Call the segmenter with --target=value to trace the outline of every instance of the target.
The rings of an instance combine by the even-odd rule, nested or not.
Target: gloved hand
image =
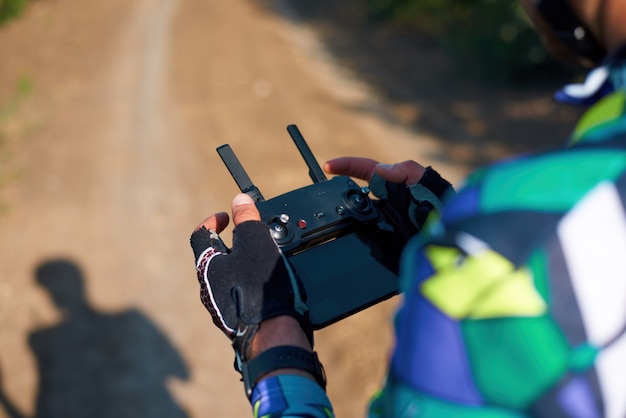
[[[228,249],[218,235],[228,225],[228,214],[218,213],[206,219],[193,233],[190,240],[196,261],[196,267],[200,288],[201,300],[211,315],[214,323],[220,329],[231,339],[234,348],[243,362],[248,358],[251,341],[263,320],[289,314],[297,319],[311,341],[312,333],[307,317],[307,310],[298,281],[278,247],[272,238],[267,225],[259,221],[259,214],[251,198],[244,194],[235,196],[232,206],[234,225],[232,249]]]
[[[324,167],[325,171],[332,174],[346,175],[368,181],[370,190],[377,198],[385,200],[397,211],[408,218],[418,232],[421,229],[427,218],[433,210],[440,212],[442,208],[441,200],[446,194],[455,192],[450,183],[444,179],[431,167],[425,167],[413,161],[405,161],[394,165],[380,164],[377,161],[365,158],[343,157],[328,161]]]

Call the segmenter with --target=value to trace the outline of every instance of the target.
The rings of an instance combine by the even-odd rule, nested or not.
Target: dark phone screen
[[[398,290],[398,276],[384,265],[380,257],[374,257],[375,253],[382,253],[379,249],[373,251],[372,242],[366,243],[355,233],[349,233],[314,248],[287,257],[302,281],[307,294],[307,304],[310,310],[310,318],[316,330],[322,328],[396,294]]]

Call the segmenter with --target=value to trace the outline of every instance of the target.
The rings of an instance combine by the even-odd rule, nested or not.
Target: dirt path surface
[[[389,102],[329,50],[323,23],[313,11],[291,9],[288,2],[157,0],[83,2],[76,0],[35,1],[23,18],[0,29],[0,107],[16,96],[16,80],[27,80],[33,87],[4,123],[0,112],[0,132],[12,137],[0,151],[10,154],[0,172],[13,180],[1,188],[0,257],[0,391],[9,401],[0,401],[0,417],[8,418],[10,405],[27,417],[242,417],[251,415],[237,375],[232,369],[232,351],[199,302],[188,238],[193,227],[209,214],[228,208],[236,187],[215,152],[217,146],[229,142],[267,198],[310,182],[303,164],[285,130],[286,124],[297,123],[320,162],[338,155],[361,155],[391,162],[411,158],[436,165],[453,180],[459,180],[469,167],[452,159],[435,161],[445,147],[433,132],[414,130],[415,103]],[[392,340],[389,322],[396,301],[391,300],[319,333],[316,344],[329,377],[329,392],[339,417],[363,417],[367,399],[383,379],[385,360]],[[457,120],[474,111],[461,101]],[[469,148],[451,144],[458,154]],[[380,112],[388,103],[392,113]]]

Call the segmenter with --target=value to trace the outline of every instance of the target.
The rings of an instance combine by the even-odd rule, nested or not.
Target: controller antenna
[[[246,193],[252,198],[255,203],[263,202],[264,198],[259,190],[252,182],[250,178],[231,148],[228,144],[224,144],[216,149],[221,158],[231,174],[242,193]]]
[[[320,183],[328,180],[325,174],[315,158],[312,152],[296,125],[287,125],[287,130],[298,149],[309,169],[309,175],[314,183]]]

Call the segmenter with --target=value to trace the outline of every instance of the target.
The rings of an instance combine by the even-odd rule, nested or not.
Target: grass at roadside
[[[19,16],[26,6],[27,0],[0,0],[0,25],[1,25],[18,16]]]
[[[465,74],[469,71],[490,83],[516,84],[527,81],[536,82],[538,78],[562,77],[564,75],[573,76],[577,74],[576,70],[556,60],[547,52],[518,2],[485,0],[359,0],[365,3],[369,17],[376,21],[385,21],[400,28],[413,29],[427,33],[433,37],[464,70]]]
[[[29,118],[25,114],[25,110],[27,99],[31,96],[33,85],[31,78],[23,74],[16,82],[12,94],[6,99],[0,102],[0,213],[5,212],[8,208],[8,204],[4,193],[7,186],[17,179],[20,174],[20,170],[13,162],[13,158],[22,140],[27,137],[32,130],[32,124],[28,122]]]

